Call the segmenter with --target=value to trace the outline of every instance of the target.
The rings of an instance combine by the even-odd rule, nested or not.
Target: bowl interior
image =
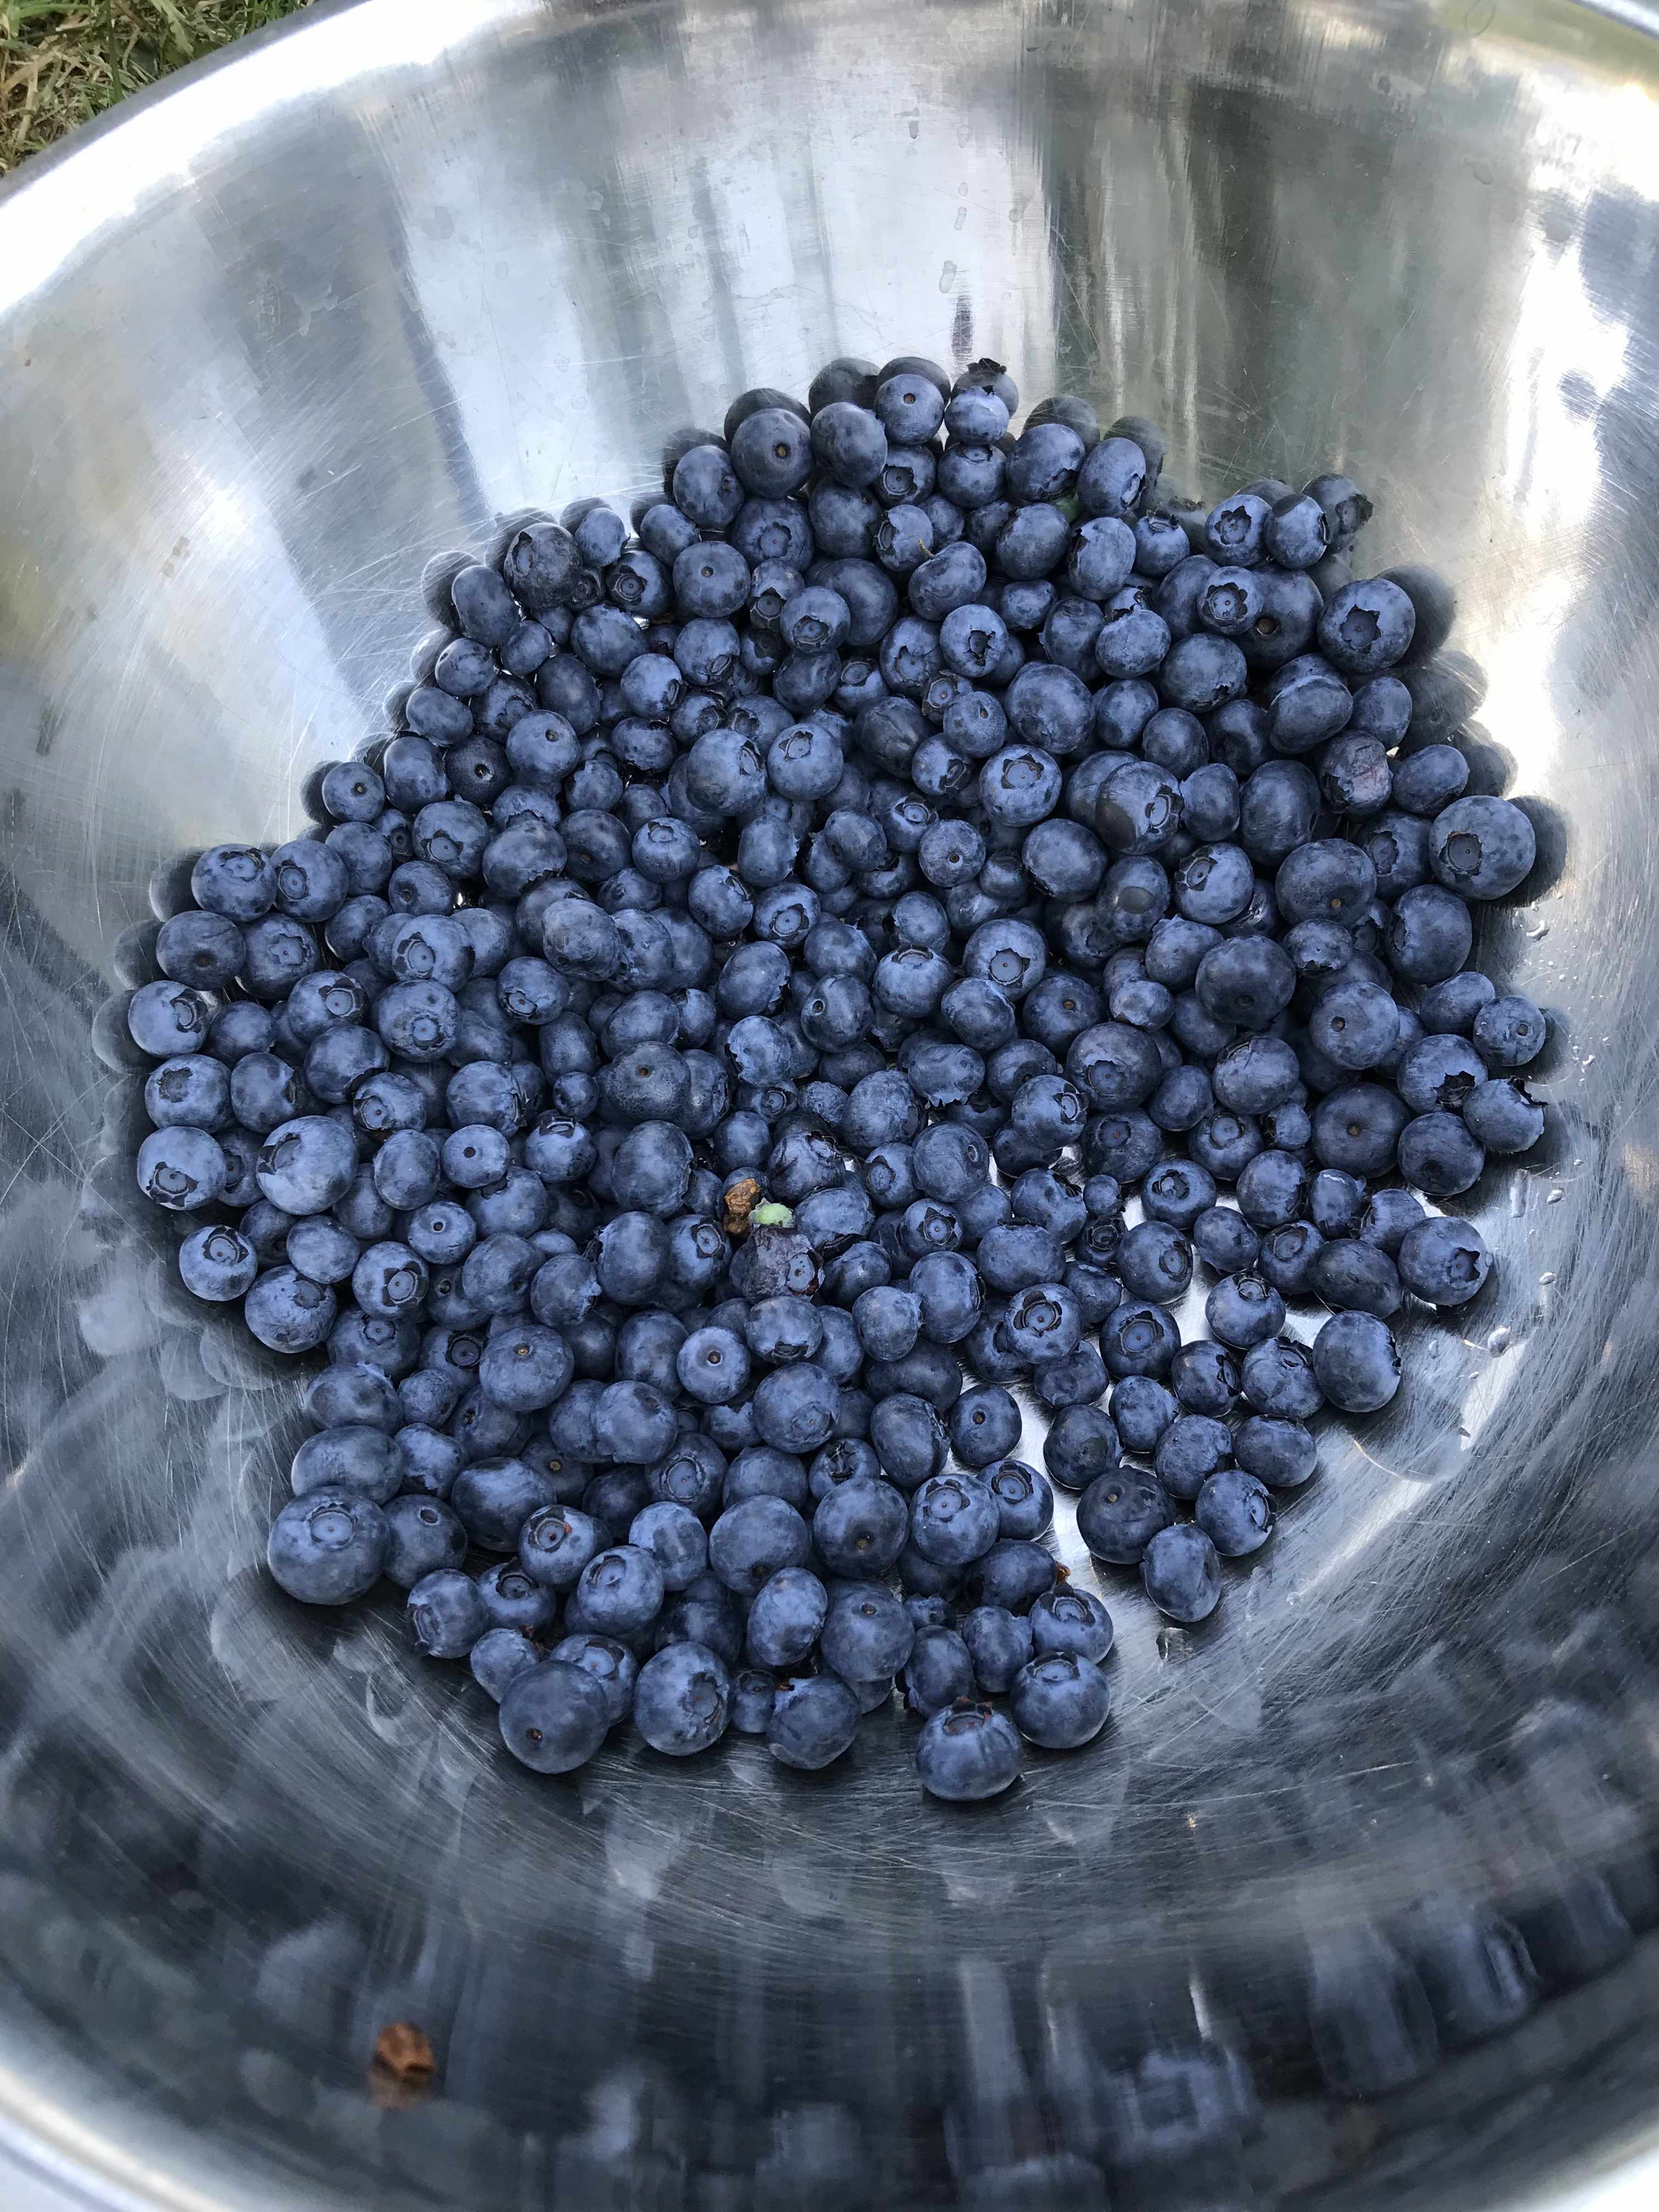
[[[1635,2136],[1652,2112],[1654,1335],[1655,698],[1659,696],[1659,49],[1634,26],[1566,4],[1190,5],[594,5],[356,0],[234,57],[21,176],[0,217],[0,862],[6,872],[0,1263],[3,1297],[0,2115],[15,2139],[137,2203],[883,2203],[1137,2202],[1501,2203]],[[1470,1194],[1500,1278],[1459,1316],[1407,1324],[1407,1387],[1384,1415],[1321,1431],[1321,1472],[1201,1632],[1163,1627],[1129,1583],[1099,1583],[1118,1626],[1110,1736],[967,1819],[920,1798],[895,1711],[826,1778],[791,1777],[741,1741],[686,1771],[621,1747],[556,1787],[508,1769],[480,1692],[410,1656],[394,1607],[301,1617],[262,1577],[264,1529],[300,1426],[295,1382],[171,1286],[167,1242],[125,1192],[133,1084],[92,1050],[115,940],[181,850],[293,834],[304,772],[382,733],[431,617],[431,580],[517,511],[651,487],[665,438],[757,381],[800,390],[824,357],[1006,358],[1029,400],[1056,387],[1164,423],[1174,485],[1206,497],[1261,474],[1352,473],[1376,499],[1365,563],[1431,562],[1456,586],[1456,629],[1419,688],[1418,721],[1465,744],[1478,787],[1526,799],[1542,832],[1534,896],[1484,917],[1480,962],[1552,1011],[1548,1137]],[[414,2099],[367,2070],[380,2027],[403,2019],[433,2036],[441,2086]],[[1080,1581],[1097,1582],[1066,1512],[1058,1544]]]

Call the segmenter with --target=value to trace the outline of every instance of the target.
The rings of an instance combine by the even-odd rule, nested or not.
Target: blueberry
[[[1437,1216],[1421,1220],[1405,1232],[1396,1255],[1400,1276],[1407,1291],[1437,1307],[1453,1308],[1467,1304],[1483,1287],[1492,1270],[1492,1260],[1480,1234],[1469,1222],[1453,1217]]]
[[[1247,491],[1234,494],[1212,509],[1204,525],[1206,546],[1216,562],[1230,562],[1244,568],[1255,568],[1267,556],[1266,535],[1273,514],[1270,504],[1255,494]]]
[[[981,1695],[1006,1694],[1018,1674],[1032,1656],[1034,1632],[1030,1615],[1021,1616],[999,1607],[987,1606],[969,1612],[962,1625],[961,1636],[969,1652],[977,1688]]]
[[[1315,1293],[1334,1310],[1362,1311],[1385,1319],[1399,1310],[1402,1294],[1397,1271],[1389,1255],[1373,1245],[1346,1238],[1323,1245],[1314,1256],[1310,1271],[1310,1285]]]
[[[240,1058],[269,1050],[274,1033],[273,1019],[268,1010],[248,1000],[238,1000],[222,1007],[211,1020],[207,1035],[207,1048],[229,1066]]]
[[[1218,1058],[1211,1074],[1214,1095],[1219,1104],[1239,1115],[1261,1115],[1287,1101],[1298,1088],[1298,1070],[1295,1054],[1281,1038],[1250,1034],[1228,1047]]]
[[[1400,1388],[1401,1360],[1394,1336],[1382,1321],[1367,1311],[1337,1312],[1323,1324],[1313,1346],[1312,1367],[1318,1386],[1327,1398],[1346,1413],[1370,1413],[1389,1403]],[[1260,1410],[1272,1413],[1280,1408],[1261,1403]]]
[[[1316,1158],[1325,1166],[1339,1168],[1358,1177],[1377,1177],[1392,1169],[1401,1133],[1411,1118],[1410,1109],[1391,1091],[1374,1084],[1361,1084],[1332,1091],[1320,1103],[1313,1116],[1313,1147]]]
[[[1273,1531],[1274,1514],[1269,1493],[1258,1479],[1237,1468],[1224,1468],[1209,1478],[1200,1490],[1194,1509],[1195,1522],[1222,1558],[1246,1557],[1263,1547]]]
[[[385,1516],[371,1498],[358,1492],[319,1490],[293,1499],[278,1512],[267,1544],[267,1561],[274,1578],[288,1595],[307,1603],[339,1606],[365,1594],[377,1582],[386,1565],[392,1540]]]
[[[681,1590],[704,1571],[708,1562],[707,1534],[696,1514],[683,1504],[670,1499],[654,1502],[635,1517],[629,1531],[629,1546],[650,1553],[655,1559],[665,1591]]]
[[[520,1630],[506,1627],[485,1630],[469,1654],[469,1668],[480,1686],[498,1705],[514,1678],[537,1665],[542,1656],[539,1647]]]
[[[1346,585],[1330,599],[1319,622],[1319,647],[1334,665],[1351,677],[1370,678],[1382,673],[1404,656],[1411,646],[1416,625],[1416,610],[1410,598],[1396,585],[1382,577]]]
[[[1180,1405],[1188,1412],[1221,1416],[1231,1412],[1237,1397],[1239,1382],[1237,1359],[1232,1352],[1206,1339],[1182,1346],[1173,1360],[1170,1372],[1170,1386]]]
[[[1019,1770],[1019,1739],[1011,1722],[988,1705],[957,1704],[929,1717],[918,1739],[915,1755],[918,1777],[929,1794],[950,1802],[973,1802],[997,1796],[1018,1779]]]
[[[228,917],[192,910],[174,915],[161,925],[155,943],[155,961],[164,975],[180,986],[193,987],[204,992],[221,989],[240,973],[246,956],[241,930]],[[305,848],[338,867],[323,846]],[[343,896],[343,869],[340,869],[340,897]],[[148,981],[141,988],[154,989]]]
[[[475,1578],[489,1626],[513,1628],[532,1638],[544,1635],[552,1626],[556,1602],[552,1595],[526,1574],[516,1560],[501,1560]]]
[[[1423,1206],[1412,1193],[1396,1189],[1381,1189],[1369,1198],[1358,1231],[1362,1240],[1395,1258],[1406,1235],[1425,1218]]]
[[[289,1354],[313,1350],[327,1338],[334,1325],[337,1309],[334,1291],[304,1278],[289,1266],[261,1273],[243,1300],[243,1315],[252,1334],[268,1348]]]
[[[255,1174],[264,1198],[293,1214],[319,1213],[337,1202],[351,1186],[357,1170],[357,1151],[351,1133],[331,1118],[303,1115],[274,1126],[260,1152]]]
[[[803,1565],[810,1549],[810,1533],[800,1515],[780,1498],[763,1496],[747,1499],[725,1510],[714,1522],[709,1535],[710,1568],[726,1589],[749,1595],[783,1567]]]
[[[1284,1300],[1272,1285],[1259,1274],[1246,1273],[1224,1278],[1208,1293],[1205,1316],[1212,1335],[1231,1349],[1247,1351],[1276,1337],[1285,1321]]]
[[[1536,856],[1535,834],[1528,817],[1514,803],[1492,796],[1468,796],[1455,800],[1433,819],[1431,836],[1431,861],[1438,881],[1463,897],[1486,901],[1501,898],[1516,889],[1530,872]]]
[[[296,1497],[315,1490],[360,1492],[384,1505],[398,1488],[399,1471],[391,1438],[383,1428],[365,1424],[349,1424],[325,1429],[306,1439],[295,1455],[290,1469],[290,1483]]]
[[[1168,1495],[1154,1476],[1122,1467],[1097,1478],[1078,1502],[1078,1529],[1093,1555],[1114,1564],[1129,1565],[1138,1563],[1154,1534],[1172,1524],[1174,1516]]]
[[[1289,1490],[1300,1486],[1311,1478],[1316,1465],[1316,1448],[1311,1434],[1300,1422],[1251,1414],[1233,1432],[1233,1452],[1239,1467],[1273,1490]]]
[[[1264,542],[1268,556],[1284,568],[1300,570],[1314,568],[1325,556],[1331,543],[1330,526],[1319,501],[1306,493],[1291,493],[1275,502],[1264,528]]]
[[[471,1540],[481,1549],[501,1553],[517,1550],[526,1523],[534,1512],[554,1503],[551,1480],[514,1457],[480,1457],[465,1468],[453,1482],[449,1502],[466,1528]]]
[[[664,1578],[654,1553],[628,1544],[599,1553],[585,1566],[576,1585],[575,1595],[585,1625],[599,1633],[623,1637],[647,1626],[661,1609],[665,1595]]]
[[[1336,474],[1325,474],[1312,479],[1305,488],[1304,496],[1312,499],[1322,509],[1327,522],[1331,550],[1340,552],[1346,551],[1373,512],[1372,502],[1351,480]]]
[[[1003,1537],[968,1571],[967,1587],[974,1605],[1002,1607],[1012,1612],[1021,1610],[1054,1585],[1057,1571],[1053,1556],[1038,1543]]]
[[[1228,1207],[1211,1204],[1194,1219],[1190,1233],[1198,1253],[1209,1267],[1225,1274],[1246,1273],[1254,1267],[1261,1243],[1255,1230],[1244,1220],[1242,1214]]]
[[[266,856],[255,848],[224,844],[208,848],[195,861],[191,878],[191,890],[198,906],[239,922],[252,922],[269,913],[276,899],[275,872]]]
[[[360,1255],[351,1272],[351,1287],[361,1312],[395,1319],[407,1311],[418,1310],[428,1288],[428,1273],[425,1262],[408,1246],[394,1240],[374,1243]]]
[[[201,994],[179,982],[159,981],[143,984],[127,1002],[126,1017],[129,1033],[142,1051],[160,1060],[200,1051],[208,1042],[210,1006]]]
[[[1470,1189],[1479,1178],[1486,1163],[1486,1152],[1470,1125],[1462,1115],[1442,1109],[1419,1115],[1402,1128],[1397,1142],[1400,1172],[1405,1180],[1435,1200],[1457,1195]]]
[[[827,1609],[819,1641],[823,1663],[847,1681],[857,1684],[890,1679],[905,1664],[914,1643],[915,1631],[900,1601],[881,1583],[871,1583],[836,1596]]]
[[[876,482],[888,457],[887,434],[879,416],[863,405],[848,399],[833,401],[814,413],[811,428],[811,447],[822,470],[837,483],[860,489]]]
[[[1030,1540],[1039,1538],[1054,1522],[1053,1491],[1044,1476],[1018,1460],[1006,1459],[988,1472],[987,1484],[998,1510],[1000,1534],[1002,1538]]]
[[[423,1391],[411,1387],[407,1409],[412,1419],[396,1432],[393,1440],[401,1487],[410,1494],[422,1493],[446,1500],[465,1460],[459,1443],[416,1417],[424,1413],[434,1420],[447,1420],[459,1401],[463,1387],[459,1378],[443,1377],[428,1370],[404,1380],[407,1386],[422,1382],[443,1387]]]
[[[746,1635],[746,1653],[752,1665],[774,1668],[789,1668],[805,1658],[817,1642],[828,1607],[828,1598],[822,1582],[803,1567],[783,1568],[760,1588],[750,1608]]]
[[[1010,1342],[1021,1358],[1036,1364],[1066,1357],[1076,1350],[1081,1338],[1082,1316],[1076,1301],[1062,1284],[1048,1281],[1020,1289],[1010,1301],[1003,1324]]]
[[[1044,1466],[1054,1483],[1070,1491],[1085,1491],[1097,1477],[1116,1467],[1120,1454],[1120,1436],[1114,1420],[1097,1404],[1067,1401],[1052,1421],[1043,1444]]]
[[[614,1726],[631,1711],[639,1670],[638,1661],[623,1644],[599,1635],[583,1633],[568,1636],[554,1646],[549,1657],[584,1672],[599,1687],[604,1698],[607,1726]],[[502,1631],[489,1631],[473,1649],[472,1663],[474,1674],[480,1674],[479,1656]],[[514,1674],[523,1669],[514,1654]]]
[[[1305,1419],[1317,1410],[1323,1399],[1316,1366],[1307,1347],[1292,1338],[1279,1336],[1255,1345],[1244,1356],[1240,1368],[1242,1392],[1246,1401],[1257,1412],[1275,1419]]]
[[[363,1316],[350,1310],[340,1314],[327,1339],[331,1359],[343,1364],[371,1363],[380,1367],[390,1379],[400,1380],[415,1367],[420,1347],[419,1332],[412,1322]]]
[[[1241,1170],[1237,1184],[1237,1200],[1242,1214],[1259,1232],[1265,1233],[1295,1220],[1305,1212],[1310,1199],[1305,1162],[1293,1155],[1269,1149],[1260,1152]]]
[[[905,1700],[908,1709],[927,1717],[975,1694],[975,1671],[969,1651],[962,1637],[950,1626],[919,1626],[909,1658],[901,1672]]]
[[[1193,1249],[1180,1231],[1165,1221],[1152,1218],[1140,1223],[1122,1236],[1116,1255],[1117,1269],[1127,1293],[1138,1299],[1170,1304],[1182,1297],[1192,1278]]]
[[[819,1500],[813,1518],[813,1534],[825,1565],[832,1573],[850,1579],[872,1578],[886,1573],[897,1559],[908,1534],[908,1514],[902,1495],[889,1483],[865,1475],[856,1475],[829,1490]]]
[[[749,1445],[738,1451],[728,1466],[722,1486],[721,1500],[727,1507],[754,1497],[778,1497],[804,1513],[810,1492],[805,1462],[798,1456],[767,1445]]]
[[[585,1668],[551,1657],[514,1676],[501,1699],[500,1726],[503,1744],[522,1764],[540,1773],[564,1773],[587,1763],[603,1742],[610,1724],[607,1698],[602,1685]]]
[[[1488,976],[1471,969],[1437,985],[1425,994],[1417,1011],[1425,1030],[1431,1034],[1470,1034],[1476,1014],[1497,998],[1496,988]]]
[[[769,1673],[746,1668],[732,1674],[730,1726],[742,1735],[765,1735],[771,1720],[776,1695],[776,1683]]]
[[[710,1436],[684,1435],[672,1453],[649,1474],[648,1485],[653,1498],[684,1505],[702,1518],[707,1518],[721,1501],[723,1480],[727,1471],[727,1460]]]
[[[1398,1043],[1400,1012],[1391,993],[1370,982],[1358,981],[1337,983],[1322,996],[1310,1019],[1309,1032],[1316,1045],[1336,1066],[1356,1073],[1388,1064]]]
[[[1338,924],[1316,919],[1294,924],[1286,933],[1284,942],[1302,981],[1316,984],[1340,978],[1355,956],[1352,933]]]
[[[1472,1031],[1473,1040],[1488,1067],[1501,1072],[1515,1070],[1530,1064],[1541,1049],[1547,1036],[1546,1018],[1530,1000],[1516,994],[1498,997],[1475,1013]]]
[[[775,1371],[763,1378],[754,1393],[755,1419],[762,1439],[781,1449],[797,1452],[812,1451],[826,1442],[833,1429],[837,1412],[837,1388],[830,1376],[815,1363],[806,1362]]]
[[[1142,542],[1143,524],[1136,520],[1149,476],[1146,456],[1131,437],[1109,434],[1090,447],[1077,475],[1076,495],[1080,510],[1086,515],[1109,515],[1133,524],[1137,547],[1136,566],[1148,574],[1158,573],[1156,559],[1149,568]],[[1157,545],[1158,533],[1155,529],[1148,544]]]
[[[1231,1435],[1224,1421],[1204,1414],[1181,1414],[1170,1423],[1158,1442],[1154,1463],[1158,1478],[1171,1496],[1190,1504],[1232,1457]]]
[[[973,1469],[986,1469],[994,1462],[1002,1462],[1019,1441],[1023,1420],[1017,1403],[1006,1391],[995,1385],[984,1385],[965,1391],[952,1411],[948,1426],[952,1452],[962,1465]],[[1021,1533],[1004,1528],[1003,1534]]]
[[[783,1765],[804,1771],[814,1771],[830,1765],[849,1748],[856,1735],[860,1707],[856,1693],[832,1674],[793,1678],[779,1686],[764,1731],[769,1752]]]
[[[1034,1652],[1038,1659],[1052,1653],[1069,1653],[1096,1665],[1104,1661],[1111,1650],[1114,1639],[1113,1624],[1104,1605],[1090,1593],[1070,1588],[1048,1593],[1035,1601],[1029,1616]]]
[[[195,1231],[179,1248],[179,1278],[196,1297],[215,1303],[228,1303],[242,1297],[252,1285],[258,1272],[258,1255],[250,1239],[234,1228],[217,1224]]]
[[[966,1336],[977,1320],[983,1297],[980,1279],[973,1265],[960,1254],[933,1252],[917,1261],[911,1272],[908,1285],[920,1301],[923,1336],[939,1345],[954,1344]]]
[[[437,1658],[465,1658],[489,1623],[477,1583],[457,1568],[441,1569],[422,1577],[410,1590],[406,1608],[417,1647],[428,1656]]]
[[[1012,1222],[992,1227],[981,1240],[975,1261],[987,1283],[1001,1292],[1012,1292],[1057,1275],[1064,1261],[1060,1239],[1053,1231],[1033,1223]]]
[[[1297,978],[1290,957],[1279,944],[1263,936],[1229,939],[1205,953],[1194,982],[1197,1000],[1213,1019],[1255,1030],[1265,1030],[1289,1004]]]
[[[933,438],[943,422],[947,397],[927,375],[916,373],[901,366],[876,386],[871,404],[890,442],[902,446],[921,446]]]
[[[988,1552],[1001,1533],[999,1504],[983,1484],[957,1474],[938,1474],[923,1482],[912,1498],[910,1510],[910,1540],[924,1556],[941,1566],[962,1568]]]
[[[1157,1378],[1167,1374],[1180,1344],[1179,1331],[1169,1316],[1158,1306],[1126,1303],[1112,1312],[1101,1333],[1101,1352],[1108,1371],[1115,1381],[1130,1375],[1146,1375]]]
[[[1220,1571],[1215,1547],[1207,1533],[1190,1523],[1164,1528],[1149,1540],[1140,1561],[1143,1584],[1152,1602],[1170,1619],[1190,1626],[1213,1613],[1220,1595]]]
[[[1405,890],[1395,903],[1386,929],[1385,946],[1389,964],[1407,981],[1433,985],[1455,974],[1467,961],[1472,941],[1472,924],[1464,899],[1439,884],[1425,884]]]
[[[1401,759],[1395,764],[1393,796],[1395,805],[1414,817],[1433,817],[1463,794],[1469,777],[1468,760],[1455,745],[1431,744]]]
[[[518,1556],[526,1573],[550,1590],[573,1590],[587,1565],[604,1551],[604,1533],[596,1521],[568,1506],[538,1506],[521,1524],[518,1536]]]
[[[214,1203],[223,1193],[228,1178],[226,1156],[213,1135],[206,1128],[170,1123],[155,1130],[140,1146],[137,1164],[137,1186],[148,1200],[170,1211],[190,1211]]]
[[[1017,1676],[1011,1688],[1011,1712],[1021,1735],[1047,1749],[1078,1748],[1097,1735],[1109,1716],[1110,1696],[1105,1675],[1092,1660],[1070,1650],[1052,1650],[1033,1659]]]
[[[1310,1296],[1314,1287],[1316,1262],[1324,1248],[1324,1240],[1312,1222],[1297,1220],[1274,1229],[1263,1238],[1257,1269],[1284,1298]]]

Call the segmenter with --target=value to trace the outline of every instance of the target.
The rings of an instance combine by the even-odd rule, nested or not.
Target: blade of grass
[[[0,173],[132,91],[155,81],[172,69],[295,11],[306,0],[0,0]]]

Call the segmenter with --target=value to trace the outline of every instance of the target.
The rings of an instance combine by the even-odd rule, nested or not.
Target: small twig
[[[728,1234],[738,1237],[747,1232],[750,1215],[762,1199],[761,1187],[755,1178],[746,1177],[732,1186],[726,1194],[726,1228]]]

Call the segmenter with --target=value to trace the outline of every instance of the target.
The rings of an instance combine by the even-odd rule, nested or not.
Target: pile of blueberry
[[[222,845],[203,854],[126,1021],[154,1066],[138,1182],[161,1206],[206,1215],[179,1249],[182,1279],[282,1353],[327,1352],[268,1559],[293,1597],[336,1606],[394,1582],[422,1652],[470,1662],[517,1758],[543,1772],[579,1766],[627,1715],[659,1752],[696,1753],[735,1726],[801,1769],[834,1761],[896,1682],[920,1716],[919,1775],[940,1796],[988,1797],[1016,1778],[1021,1743],[1079,1747],[1105,1723],[1112,1621],[1044,1546],[1060,1484],[1096,1559],[1133,1570],[1164,1616],[1197,1623],[1315,1465],[1314,1414],[1380,1409],[1400,1385],[1392,1316],[1473,1298],[1492,1267],[1478,1231],[1437,1211],[1543,1128],[1518,1075],[1545,1042],[1542,1014],[1469,969],[1472,904],[1514,893],[1535,858],[1528,814],[1468,786],[1463,751],[1412,737],[1411,664],[1446,628],[1440,592],[1420,571],[1353,581],[1348,559],[1370,504],[1346,478],[1255,483],[1207,510],[1160,495],[1158,432],[1056,398],[1011,433],[1018,392],[1001,366],[835,362],[799,402],[757,390],[679,456],[635,527],[587,500],[453,575],[454,632],[407,699],[398,733],[313,780],[313,831],[274,851]],[[1048,1413],[1043,1474],[1014,1456],[1024,1419],[1013,1385]],[[1208,1334],[1184,1344],[1171,1314],[1203,1267]],[[1293,1298],[1329,1309],[1310,1344],[1285,1332]]]

